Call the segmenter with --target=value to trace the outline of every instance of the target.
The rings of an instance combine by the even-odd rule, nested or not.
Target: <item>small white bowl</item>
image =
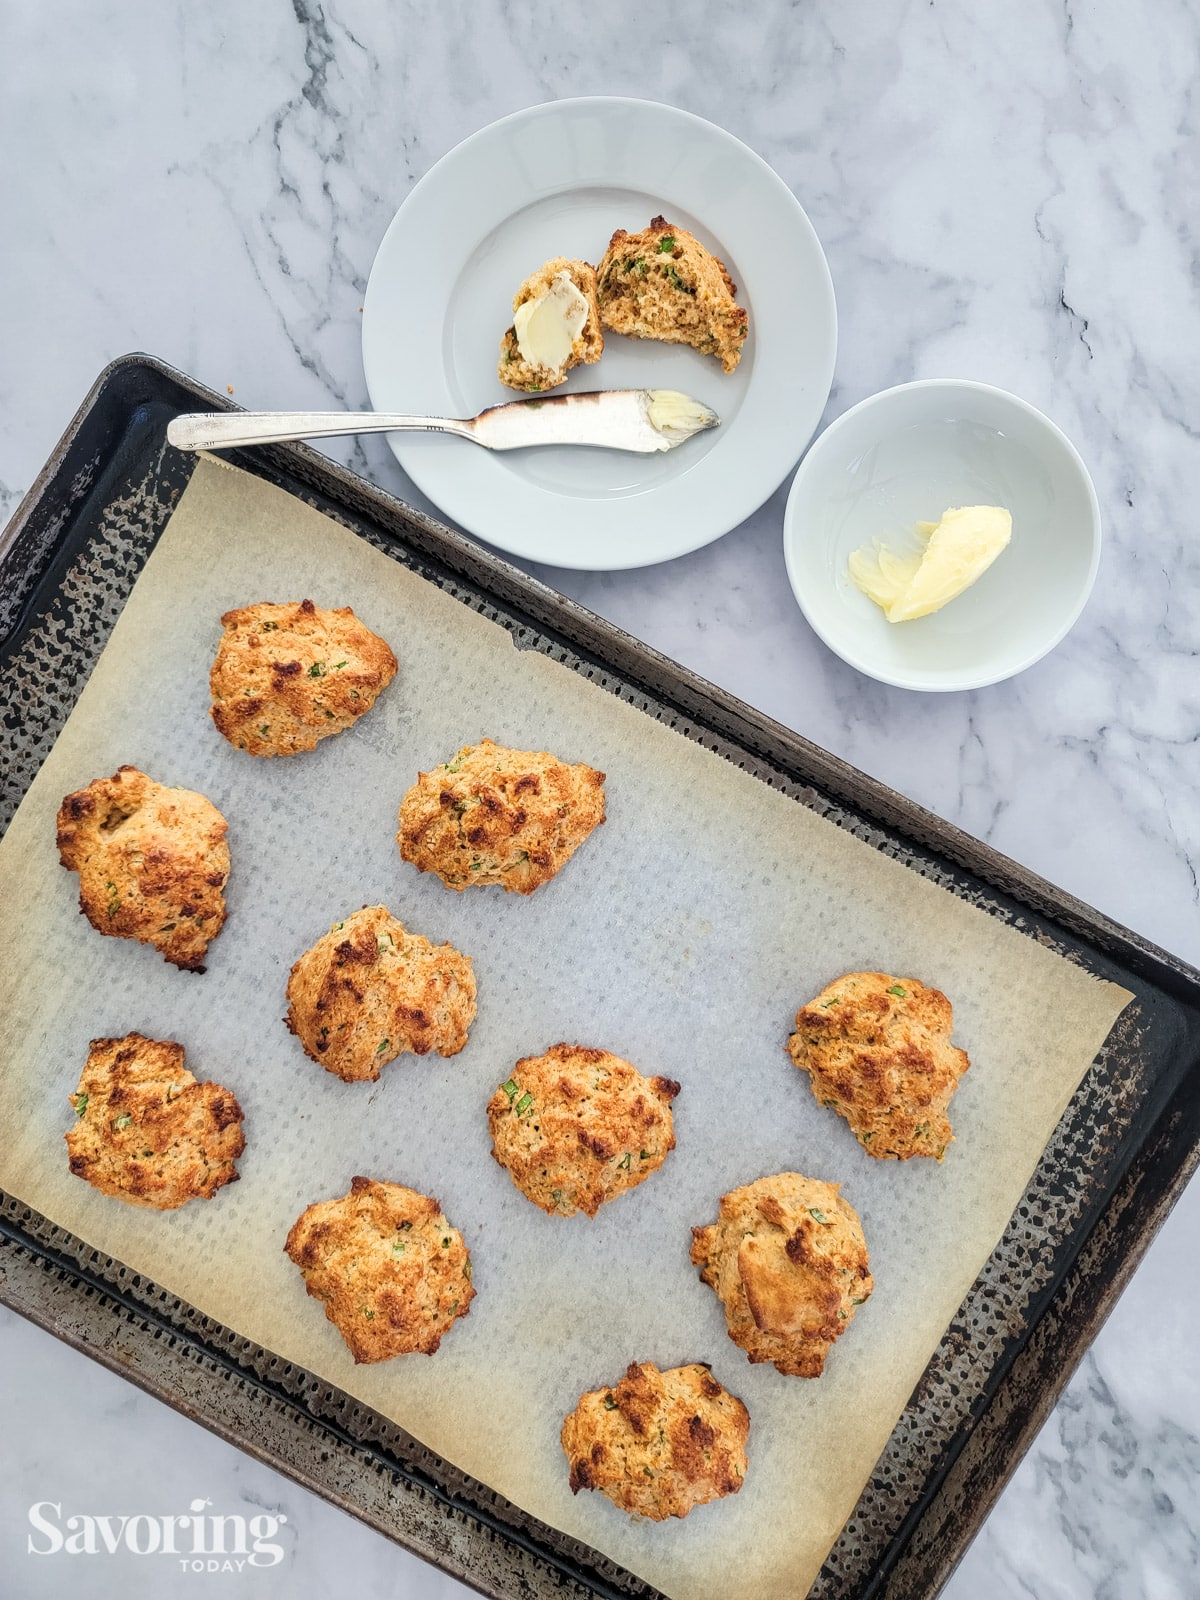
[[[1029,667],[1057,645],[1076,621],[1092,589],[1099,563],[1102,523],[1095,489],[1080,455],[1062,432],[1034,407],[1001,389],[966,380],[928,380],[905,384],[871,396],[838,418],[816,441],[796,472],[786,507],[783,536],[787,569],[796,600],[818,636],[851,666],[881,681],[916,691],[961,691],[1001,681]],[[847,569],[850,552],[873,541],[908,547],[917,521],[937,522],[948,508],[990,503],[1008,508],[1013,520],[1011,543],[977,582],[936,614],[895,625],[852,583]]]

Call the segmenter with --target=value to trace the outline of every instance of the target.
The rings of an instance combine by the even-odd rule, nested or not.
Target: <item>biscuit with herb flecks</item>
[[[175,1209],[194,1199],[211,1199],[221,1187],[238,1179],[236,1161],[244,1152],[243,1113],[233,1092],[214,1082],[200,1083],[184,1066],[184,1046],[131,1033],[123,1037],[92,1040],[76,1093],[69,1098],[77,1120],[65,1136],[71,1172],[104,1193],[134,1205],[163,1210]]]
[[[182,969],[203,972],[208,943],[221,931],[226,915],[223,891],[230,869],[226,820],[205,796],[190,790],[163,786],[131,766],[122,766],[111,778],[99,779],[63,799],[57,818],[57,844],[63,866],[80,874],[80,910],[100,933],[154,945],[167,961]]]
[[[211,716],[218,730],[233,746],[255,756],[274,757],[312,750],[320,740],[346,729],[366,713],[397,672],[397,661],[390,647],[347,608],[321,609],[308,598],[299,603],[262,603],[224,613],[221,620],[225,630],[210,672]]]
[[[485,740],[463,747],[453,759],[420,776],[405,795],[400,809],[398,841],[402,858],[424,871],[435,873],[453,890],[494,884],[527,895],[552,878],[605,818],[604,774],[582,763],[569,764],[546,752],[522,752]]]
[[[632,337],[687,344],[718,359],[728,374],[738,366],[748,331],[748,313],[736,303],[736,288],[724,264],[686,230],[668,222],[660,214],[639,234],[617,229],[597,270],[597,298],[602,328]]]
[[[542,1055],[521,1059],[492,1097],[487,1109],[495,1159],[507,1170],[515,1185],[537,1206],[552,1215],[569,1216],[580,1210],[593,1217],[603,1203],[640,1184],[661,1166],[674,1145],[672,1102],[681,1090],[678,1082],[662,1077],[645,1078],[630,1063],[603,1050],[560,1043]]]
[[[501,339],[498,377],[508,387],[540,393],[562,384],[573,367],[598,361],[604,349],[596,302],[596,273],[588,262],[557,257],[546,262],[521,284],[512,302],[514,320]],[[546,346],[546,326],[555,349],[553,353]],[[544,322],[540,335],[534,326],[539,319]],[[546,366],[547,358],[554,360],[554,365]]]
[[[328,1320],[338,1328],[357,1363],[373,1363],[416,1352],[433,1355],[455,1321],[467,1315],[474,1294],[470,1255],[460,1232],[447,1221],[437,1200],[401,1185],[356,1176],[347,1195],[309,1205],[289,1230],[284,1249],[304,1276],[308,1294],[323,1302]]]
[[[808,1072],[813,1093],[821,1104],[843,1116],[867,1152],[880,1159],[928,1156],[941,1161],[953,1137],[946,1107],[970,1064],[966,1053],[949,1042],[954,1023],[951,1003],[944,994],[913,979],[866,972],[849,974],[833,982],[799,1011],[787,1048],[795,1064]]]
[[[872,1292],[873,1284],[861,1222],[855,1210],[839,1195],[839,1186],[785,1171],[734,1190],[721,1197],[717,1223],[693,1229],[691,1259],[723,1304],[730,1338],[756,1363],[772,1362],[781,1374],[812,1378],[821,1375],[828,1353]]]
[[[383,1067],[404,1051],[423,1056],[433,1050],[447,1058],[463,1049],[476,1011],[476,989],[472,961],[448,943],[436,946],[423,936],[411,933],[382,906],[366,907],[338,922],[293,964],[287,987],[289,1007],[286,1023],[311,1058],[345,1081],[376,1080]]]
[[[706,1364],[693,1364],[661,1371],[652,1363],[631,1363],[617,1384],[585,1393],[562,1425],[561,1442],[569,1464],[571,1490],[597,1489],[624,1512],[656,1521],[685,1516],[696,1506],[738,1492],[745,1478],[750,1417],[742,1401],[724,1389]]]

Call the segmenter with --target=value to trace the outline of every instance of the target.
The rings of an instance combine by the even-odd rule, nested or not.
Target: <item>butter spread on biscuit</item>
[[[916,619],[936,612],[976,582],[1010,543],[1012,516],[1005,508],[984,505],[947,509],[938,523],[918,523],[915,530],[921,548],[909,553],[895,551],[877,541],[854,552],[849,559],[849,573],[856,586],[882,609],[890,622],[897,623]]]
[[[513,323],[520,355],[532,367],[556,371],[564,366],[570,357],[574,343],[586,322],[589,308],[587,299],[576,287],[567,271],[559,271],[546,293],[523,302],[514,312]]]

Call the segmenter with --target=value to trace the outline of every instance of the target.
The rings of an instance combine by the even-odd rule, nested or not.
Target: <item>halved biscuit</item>
[[[597,300],[602,327],[632,337],[687,344],[720,360],[726,374],[737,368],[748,332],[748,313],[736,303],[736,287],[723,263],[688,232],[657,215],[640,234],[617,229],[597,270]]]
[[[513,300],[514,323],[505,331],[500,344],[499,379],[507,386],[529,392],[542,392],[561,384],[573,367],[598,361],[604,348],[597,304],[595,269],[587,262],[559,257],[548,261],[522,283]]]

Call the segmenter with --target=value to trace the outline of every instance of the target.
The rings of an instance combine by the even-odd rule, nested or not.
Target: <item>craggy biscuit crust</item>
[[[821,1375],[827,1354],[874,1288],[861,1223],[855,1210],[839,1196],[839,1186],[786,1171],[731,1191],[721,1198],[717,1224],[693,1229],[691,1258],[723,1303],[729,1335],[755,1363],[773,1362],[779,1373],[809,1378]]]
[[[675,1144],[671,1103],[680,1090],[679,1083],[662,1077],[644,1078],[630,1063],[603,1050],[559,1043],[543,1055],[518,1060],[509,1079],[493,1094],[487,1108],[494,1158],[505,1167],[517,1188],[548,1214],[568,1216],[580,1210],[594,1217],[601,1204],[636,1186],[660,1167]]]
[[[591,364],[599,360],[604,348],[596,297],[596,271],[589,263],[557,256],[549,261],[523,282],[514,297],[512,307],[513,313],[527,301],[548,292],[559,272],[567,272],[574,286],[588,302],[587,318],[574,341],[568,359],[561,368],[555,369],[532,365],[521,355],[514,326],[510,325],[501,340],[498,373],[501,382],[512,388],[535,392],[548,390],[564,382],[569,371],[580,364]]]
[[[207,798],[190,790],[164,787],[131,766],[122,766],[112,777],[98,780],[64,798],[57,816],[57,844],[62,865],[80,874],[80,909],[98,932],[154,945],[169,963],[201,973],[208,944],[220,931],[226,915],[223,891],[230,869],[226,820]]]
[[[597,1489],[626,1512],[656,1521],[685,1516],[695,1506],[740,1491],[747,1467],[746,1445],[750,1419],[745,1405],[722,1387],[705,1364],[692,1364],[660,1372],[653,1363],[632,1363],[616,1386],[586,1393],[564,1422],[560,1439],[570,1467],[571,1491]]]
[[[476,1010],[476,989],[472,961],[448,943],[436,946],[422,936],[410,933],[382,905],[363,908],[339,922],[293,965],[287,986],[289,1030],[298,1037],[307,1055],[345,1081],[377,1080],[382,1067],[406,1051],[422,1056],[435,1049],[443,1057],[455,1055],[464,1047]]]
[[[867,1152],[880,1159],[928,1156],[941,1161],[954,1135],[945,1110],[969,1064],[967,1053],[950,1044],[953,1022],[952,1005],[944,994],[913,979],[877,973],[853,973],[836,980],[799,1011],[787,1048],[795,1064],[807,1071],[817,1101],[844,1117]]]
[[[406,792],[400,809],[398,841],[402,858],[424,871],[432,871],[457,892],[474,885],[502,884],[504,888],[527,895],[554,876],[605,817],[604,774],[584,764],[566,764],[547,752],[519,752],[487,740],[463,747],[452,760],[418,777],[418,782]]]
[[[388,645],[361,622],[350,608],[320,609],[307,599],[299,603],[257,604],[223,614],[224,632],[210,673],[211,715],[218,730],[231,744],[255,756],[274,757],[313,749],[319,741],[350,726],[369,709],[397,671],[397,660]]]
[[[726,374],[737,368],[748,331],[748,313],[736,304],[736,287],[723,263],[687,231],[667,222],[660,214],[639,234],[617,229],[597,270],[597,296],[602,327],[629,336],[687,344],[720,360]]]
[[[213,1082],[199,1083],[184,1066],[184,1048],[176,1042],[151,1040],[135,1032],[121,1038],[92,1040],[76,1093],[69,1098],[78,1120],[65,1136],[71,1172],[104,1193],[143,1207],[165,1210],[176,1209],[192,1199],[211,1199],[221,1187],[238,1179],[235,1163],[244,1151],[243,1112],[233,1092]]]
[[[338,1328],[357,1363],[372,1363],[415,1351],[432,1355],[455,1320],[467,1315],[473,1295],[469,1252],[460,1233],[448,1223],[437,1200],[400,1185],[358,1176],[346,1196],[310,1205],[290,1228],[284,1249],[303,1275],[308,1293],[324,1303],[327,1318]]]

